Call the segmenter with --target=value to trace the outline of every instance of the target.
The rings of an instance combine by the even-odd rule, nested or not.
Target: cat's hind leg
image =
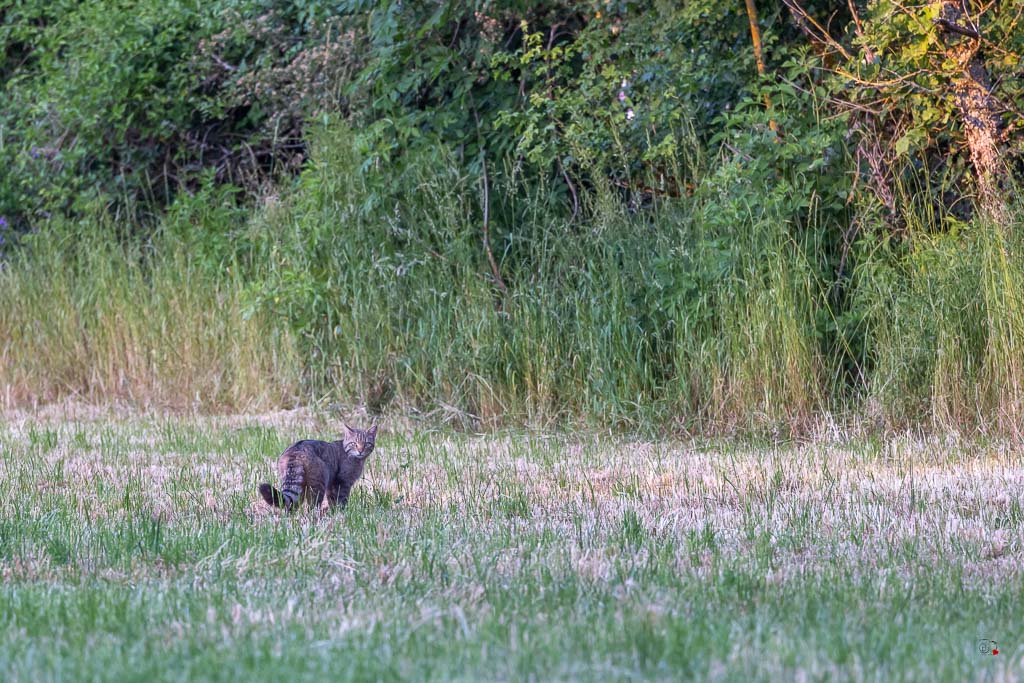
[[[279,491],[269,484],[265,483],[260,485],[259,490],[262,497],[270,506],[290,510],[302,499],[305,486],[305,468],[302,462],[297,458],[283,459],[279,465],[282,478],[281,490]]]

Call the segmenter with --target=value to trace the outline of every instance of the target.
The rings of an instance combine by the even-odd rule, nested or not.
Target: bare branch
[[[577,192],[575,186],[559,158],[556,162],[569,190],[571,195],[573,208],[570,223],[574,222],[578,215],[580,206]]]
[[[495,282],[503,292],[507,292],[507,286],[502,277],[492,251],[490,242],[489,203],[489,178],[482,134],[480,128],[480,118],[474,106],[473,113],[476,124],[478,140],[480,145],[480,150],[482,166],[483,222],[483,243],[490,268]]]
[[[481,158],[482,163],[483,207],[483,241],[486,254],[492,274],[496,283],[503,292],[507,292],[507,286],[502,277],[492,251],[490,243],[489,224],[489,179],[487,169],[486,157],[482,154]]]
[[[754,0],[746,0],[746,5],[752,40],[757,71],[759,76],[765,76],[765,68],[761,35],[759,27],[758,17]],[[770,111],[772,107],[770,97],[766,91],[763,95],[766,110]],[[778,133],[778,126],[773,118],[769,120],[769,127],[773,132]]]
[[[231,72],[237,71],[238,67],[230,64],[225,61],[219,56],[217,54],[211,53],[210,58],[225,70]]]
[[[856,9],[855,0],[848,0],[848,4],[852,17],[854,21],[856,34],[862,40],[864,35],[862,24]],[[864,43],[863,48],[865,52],[865,56],[867,63],[872,64],[877,60],[871,48]]]
[[[758,20],[758,17],[754,0],[746,0],[746,7],[751,33],[755,59],[758,75],[763,76],[765,73],[765,68],[762,50],[762,43]]]
[[[982,38],[977,30],[961,26],[943,18],[934,20],[934,24],[949,32],[976,39]]]
[[[799,28],[809,35],[814,41],[828,46],[835,50],[848,60],[853,59],[849,52],[839,43],[812,17],[804,9],[796,0],[783,0],[784,4],[789,8]]]

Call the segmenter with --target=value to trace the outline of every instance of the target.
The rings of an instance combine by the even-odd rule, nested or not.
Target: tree
[[[1015,3],[977,3],[970,0],[935,0],[919,5],[905,0],[878,0],[859,12],[854,0],[848,0],[851,20],[843,32],[824,28],[798,0],[784,0],[793,18],[815,46],[823,65],[838,86],[836,103],[858,112],[862,141],[859,156],[868,160],[868,182],[893,212],[896,208],[892,189],[901,174],[925,173],[924,187],[932,189],[932,200],[949,210],[962,205],[969,186],[973,183],[975,204],[984,213],[1001,220],[1004,216],[1006,197],[1003,180],[1008,176],[1008,161],[1020,160],[1024,151],[1005,120],[1024,109],[1024,90],[1021,86],[1024,44],[1024,8]]]
[[[1004,218],[1005,201],[998,181],[1006,174],[1000,158],[1000,147],[1002,140],[1002,124],[996,99],[992,92],[992,82],[981,53],[982,37],[968,10],[968,0],[936,0],[938,17],[934,22],[947,58],[953,66],[951,84],[954,100],[960,115],[977,181],[980,204],[989,215],[996,218]]]

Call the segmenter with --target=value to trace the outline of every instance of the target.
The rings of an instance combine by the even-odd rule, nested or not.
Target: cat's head
[[[344,432],[342,441],[345,452],[347,456],[361,459],[368,457],[373,450],[375,445],[375,439],[377,431],[377,425],[375,424],[368,430],[364,430],[356,429],[344,424]]]

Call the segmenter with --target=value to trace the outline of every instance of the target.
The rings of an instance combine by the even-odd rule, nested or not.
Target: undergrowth
[[[344,125],[320,130],[310,165],[295,185],[268,196],[254,209],[240,208],[230,191],[210,185],[173,206],[156,231],[135,231],[102,218],[47,221],[5,253],[0,278],[0,396],[8,408],[71,398],[213,412],[296,405],[326,399],[365,405],[372,413],[397,409],[477,428],[522,422],[591,422],[618,428],[724,432],[800,432],[829,414],[865,415],[885,425],[927,424],[1012,431],[1020,413],[1022,273],[1013,258],[1014,227],[967,223],[960,234],[895,241],[864,231],[849,253],[852,270],[842,297],[835,297],[835,258],[806,225],[816,212],[787,213],[778,188],[756,187],[738,165],[722,159],[711,169],[690,169],[700,182],[692,196],[638,208],[617,198],[612,187],[589,190],[580,214],[569,216],[544,187],[524,185],[510,170],[488,190],[490,243],[500,279],[495,278],[483,241],[483,190],[460,166],[405,161],[400,171],[362,156]]]

